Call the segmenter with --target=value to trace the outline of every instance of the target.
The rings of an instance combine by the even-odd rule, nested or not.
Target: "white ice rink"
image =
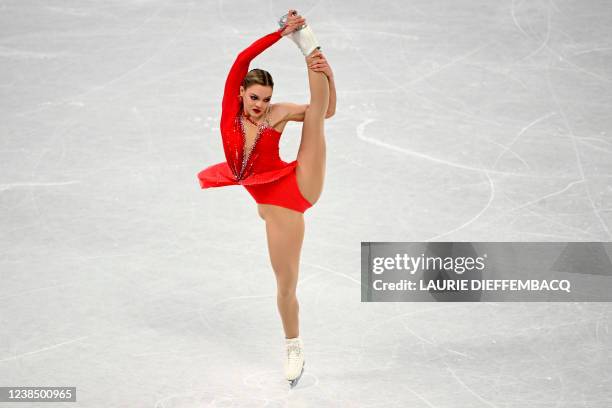
[[[0,403],[0,407],[379,407],[608,408],[612,406],[612,303],[360,303],[360,241],[612,241],[612,5],[611,1],[521,0],[417,0],[408,2],[258,1],[0,1],[0,386],[77,386],[77,403]],[[207,166],[224,160],[218,128],[224,79],[236,55],[256,39],[278,28],[276,21],[290,7],[300,11],[312,27],[333,70],[337,88],[337,114],[326,122],[327,174],[322,198],[307,213],[298,289],[301,335],[305,344],[306,370],[297,388],[289,391],[282,369],[284,336],[276,305],[276,283],[268,257],[265,228],[251,196],[240,186],[201,190],[195,174]],[[292,42],[283,38],[250,64],[270,71],[275,80],[273,102],[308,103],[308,83],[303,56]],[[294,160],[302,124],[290,122],[281,138],[281,158]]]

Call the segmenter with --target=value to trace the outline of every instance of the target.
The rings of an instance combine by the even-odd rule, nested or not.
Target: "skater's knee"
[[[296,288],[294,287],[286,286],[288,287],[283,287],[279,286],[277,289],[277,297],[279,300],[286,301],[291,301],[295,299],[296,299]]]
[[[298,266],[293,261],[285,259],[279,260],[273,263],[273,268],[276,276],[277,290],[277,294],[279,298],[288,299],[295,295],[298,277]]]
[[[315,99],[311,98],[309,106],[305,110],[304,122],[309,118],[312,120],[314,117],[322,123],[323,123],[325,118],[325,114],[327,110],[327,105],[322,102]]]

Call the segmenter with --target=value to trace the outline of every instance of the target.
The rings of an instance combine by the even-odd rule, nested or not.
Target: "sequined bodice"
[[[241,148],[237,150],[235,157],[239,160],[236,162],[237,176],[237,181],[256,173],[282,168],[286,163],[280,159],[279,152],[279,143],[282,133],[271,127],[268,118],[259,124],[254,141],[250,148],[246,146],[246,130],[244,126],[244,119],[237,115],[235,122],[235,131],[239,132],[241,136],[242,144]]]

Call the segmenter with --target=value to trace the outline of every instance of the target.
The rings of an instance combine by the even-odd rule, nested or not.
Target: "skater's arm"
[[[231,122],[238,112],[240,105],[239,97],[241,83],[248,72],[250,62],[266,49],[282,38],[281,34],[282,28],[266,35],[255,41],[248,47],[238,54],[228,74],[225,85],[222,106],[222,110],[221,125]]]
[[[278,110],[282,119],[281,121],[292,121],[303,122],[305,117],[305,113],[309,106],[309,104],[298,104],[286,102],[278,103],[273,105],[275,110]],[[335,108],[335,94],[334,96],[334,110],[328,110],[325,117],[326,118],[333,116]],[[330,87],[332,86],[330,80]],[[332,97],[330,96],[330,102]],[[331,94],[331,88],[330,91]]]
[[[326,113],[325,118],[329,118],[335,114],[336,104],[336,94],[335,83],[333,75],[329,76],[328,75],[329,89],[329,100],[328,109]]]
[[[275,104],[276,109],[277,109],[281,112],[280,116],[283,118],[282,121],[294,121],[303,122],[307,108],[309,107],[309,104],[298,104],[285,102]]]
[[[238,98],[241,83],[248,72],[249,65],[252,60],[266,49],[275,43],[283,37],[293,32],[298,28],[305,23],[304,18],[297,14],[297,11],[290,9],[288,14],[288,18],[284,26],[272,33],[268,34],[257,40],[239,54],[231,68],[226,81],[222,105],[222,112],[221,125],[232,123],[240,107],[240,102]]]

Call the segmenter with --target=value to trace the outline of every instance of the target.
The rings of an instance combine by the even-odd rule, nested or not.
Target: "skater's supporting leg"
[[[266,228],[269,254],[271,262],[277,281],[277,305],[281,318],[286,338],[294,338],[299,336],[299,305],[296,294],[300,255],[304,234],[304,221],[303,214],[282,207],[270,206],[275,207],[273,211],[269,210],[266,215]]]

